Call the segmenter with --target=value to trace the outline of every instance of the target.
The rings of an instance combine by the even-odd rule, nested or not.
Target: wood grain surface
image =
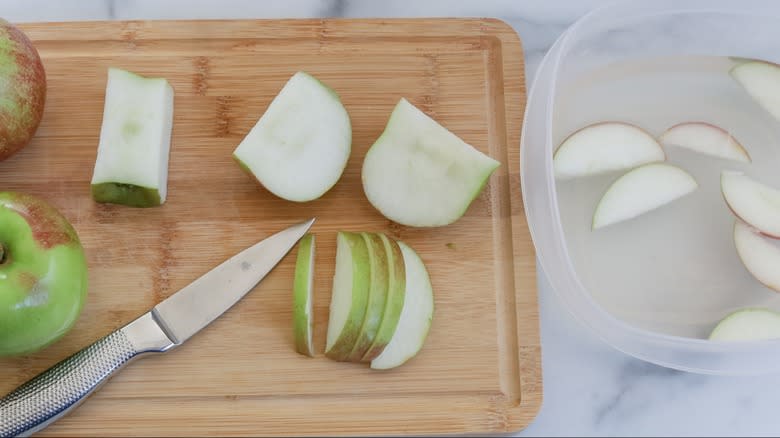
[[[221,318],[175,351],[134,362],[70,415],[41,434],[69,436],[321,435],[490,433],[520,430],[536,416],[542,396],[535,260],[522,203],[519,178],[520,132],[526,98],[522,46],[510,26],[493,19],[415,19],[411,20],[286,20],[99,22],[21,24],[43,57],[48,79],[48,97],[43,121],[31,146],[0,165],[0,188],[34,193],[48,199],[72,221],[87,251],[90,271],[89,301],[77,325],[61,342],[35,355],[0,360],[0,392],[7,392],[44,369],[130,321],[233,254],[272,233],[301,220],[315,216],[318,242],[314,305],[316,358],[295,354],[292,337],[292,284],[295,256],[294,249],[256,289]],[[428,265],[437,304],[430,334],[420,355],[398,369],[382,372],[325,359],[323,351],[338,230],[382,231],[411,245]],[[359,174],[365,153],[383,129],[398,98],[405,97],[469,143],[503,163],[463,218],[448,227],[415,230],[386,220],[366,201]],[[286,81],[297,70],[306,70],[338,91],[353,122],[353,149],[347,168],[337,185],[319,200],[301,204],[284,201],[257,186],[231,159],[231,153]],[[89,185],[97,149],[108,66],[169,79],[176,93],[167,203],[162,207],[145,210],[92,202]]]

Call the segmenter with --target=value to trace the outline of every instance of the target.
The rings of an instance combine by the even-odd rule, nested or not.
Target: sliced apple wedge
[[[433,291],[428,272],[423,261],[414,250],[402,242],[398,242],[404,259],[406,278],[406,296],[396,329],[390,341],[381,354],[371,361],[370,368],[375,369],[388,369],[400,366],[416,355],[421,349],[425,342],[432,322],[434,307]]]
[[[776,291],[780,291],[780,247],[767,240],[767,238],[759,234],[747,224],[737,220],[734,227],[734,241],[737,253],[746,268],[759,282]]]
[[[369,362],[379,356],[390,341],[397,327],[405,299],[405,265],[400,246],[396,241],[389,238],[384,234],[378,233],[384,247],[388,269],[388,283],[387,300],[381,322],[373,342],[362,358],[363,362]]]
[[[367,246],[360,234],[348,232],[338,232],[337,237],[336,263],[333,281],[326,341],[325,355],[333,360],[347,361],[360,333],[367,309],[370,283],[370,265]]]
[[[749,163],[751,159],[747,151],[740,142],[735,139],[729,132],[715,125],[704,122],[685,122],[673,126],[668,129],[660,136],[659,140],[663,145],[682,147],[703,154],[740,162]]]
[[[726,203],[736,216],[765,235],[775,238],[780,238],[780,191],[749,177],[742,172],[726,170],[721,172],[721,190]]]
[[[635,168],[618,178],[606,191],[599,202],[593,215],[592,228],[596,229],[630,219],[669,203],[692,192],[698,188],[697,182],[690,174],[678,167],[665,163],[651,163]]]
[[[716,341],[743,341],[775,339],[780,338],[780,313],[768,309],[760,308],[749,308],[736,311],[722,319],[716,326],[710,334],[709,339]]]
[[[570,135],[563,141],[554,154],[553,161],[555,176],[560,179],[568,179],[593,175],[628,169],[645,164],[665,160],[665,153],[660,144],[646,131],[634,125],[622,122],[601,122],[584,127]]]
[[[756,102],[776,119],[780,121],[780,66],[776,64],[764,61],[753,60],[736,65],[730,71],[731,76],[742,86],[755,102]]]
[[[298,353],[309,356],[314,356],[312,337],[313,316],[312,307],[312,296],[315,249],[315,238],[313,234],[306,234],[299,242],[294,278],[293,293],[293,324],[295,348]]]
[[[377,234],[362,232],[360,234],[367,246],[370,269],[370,282],[367,306],[364,319],[357,339],[348,359],[349,361],[360,362],[368,350],[373,344],[381,324],[387,302],[389,281],[388,262],[383,242]]]

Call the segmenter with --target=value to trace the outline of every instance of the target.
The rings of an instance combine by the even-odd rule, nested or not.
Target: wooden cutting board
[[[86,248],[90,270],[89,302],[75,328],[57,344],[33,356],[0,360],[0,392],[5,393],[60,360],[127,323],[236,252],[293,223],[315,216],[318,248],[315,282],[315,359],[296,354],[292,345],[291,292],[295,250],[243,301],[179,349],[133,363],[71,415],[44,431],[44,435],[96,436],[141,435],[335,435],[505,432],[521,429],[534,419],[542,399],[534,252],[524,214],[519,181],[519,141],[525,101],[523,55],[519,38],[508,25],[492,19],[422,19],[414,20],[306,20],[46,23],[22,25],[41,53],[49,79],[45,116],[33,144],[0,165],[0,188],[30,192],[48,199],[72,221]],[[332,362],[323,356],[337,230],[383,231],[412,245],[429,267],[437,305],[430,334],[421,353],[402,367],[381,373],[363,365]],[[370,206],[362,190],[360,172],[364,154],[383,129],[398,98],[406,97],[457,135],[503,163],[461,220],[445,228],[415,229],[391,223]],[[340,182],[321,199],[303,204],[282,201],[256,185],[231,159],[231,153],[285,82],[297,70],[306,70],[336,89],[353,121],[353,152]],[[142,209],[96,204],[90,199],[89,186],[100,130],[108,66],[125,68],[143,75],[168,77],[176,93],[167,204],[159,208]]]

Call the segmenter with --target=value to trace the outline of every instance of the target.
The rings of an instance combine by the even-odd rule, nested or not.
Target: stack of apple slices
[[[400,366],[416,355],[421,349],[429,332],[434,308],[433,290],[425,264],[412,248],[381,233],[359,232],[338,232],[337,237],[336,263],[333,281],[325,354],[330,359],[346,362],[368,362],[373,369],[388,369]],[[312,314],[311,309],[314,250],[313,237],[306,236],[300,244],[296,266],[294,290],[294,328],[296,352],[314,357],[312,345]]]

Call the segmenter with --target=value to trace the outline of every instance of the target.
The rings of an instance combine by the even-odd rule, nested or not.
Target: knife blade
[[[163,353],[181,345],[220,316],[255,288],[309,230],[315,219],[310,219],[274,234],[233,256],[152,308],[149,312],[62,361],[20,386],[0,400],[0,437],[28,436],[43,429],[69,413],[130,362],[152,353]]]

